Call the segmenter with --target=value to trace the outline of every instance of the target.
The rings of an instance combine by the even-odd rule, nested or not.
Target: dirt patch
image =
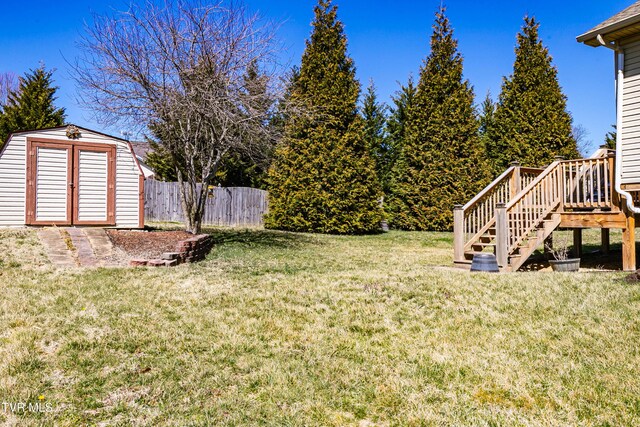
[[[107,233],[114,245],[127,253],[130,257],[135,258],[153,259],[158,258],[165,252],[174,252],[178,242],[193,237],[193,235],[184,231],[140,231],[118,230],[107,230]]]

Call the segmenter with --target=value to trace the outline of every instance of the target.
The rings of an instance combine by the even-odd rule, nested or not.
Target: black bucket
[[[495,273],[499,272],[499,268],[497,262],[496,256],[494,254],[486,253],[480,254],[474,254],[473,260],[471,266],[471,271],[476,272],[490,272]]]

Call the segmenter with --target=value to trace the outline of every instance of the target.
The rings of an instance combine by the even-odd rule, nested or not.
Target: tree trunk
[[[205,185],[200,185],[194,182],[184,182],[181,171],[177,171],[183,214],[185,221],[185,231],[194,234],[200,234],[202,226],[202,218],[204,214],[207,186]]]
[[[194,234],[200,234],[202,229],[202,221],[204,214],[206,203],[209,180],[205,180],[201,185],[194,182],[185,182],[180,171],[177,171],[183,214],[185,221],[185,231]]]

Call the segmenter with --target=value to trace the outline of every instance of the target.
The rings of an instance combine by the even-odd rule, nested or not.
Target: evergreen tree
[[[609,132],[605,135],[605,144],[606,148],[612,149],[616,149],[617,133],[617,129],[616,125],[612,125],[613,130]]]
[[[393,179],[394,167],[399,153],[404,145],[406,137],[406,127],[408,120],[410,111],[414,103],[417,89],[411,74],[406,85],[401,85],[400,89],[391,97],[393,103],[390,109],[390,113],[386,125],[386,131],[388,136],[389,152],[388,156],[389,160],[389,172],[387,182],[387,186],[384,191],[387,197],[391,191],[391,183]],[[389,204],[385,203],[385,210],[388,210]]]
[[[173,182],[177,182],[177,174],[175,164],[175,162],[170,154],[162,145],[152,140],[148,139],[147,141],[152,149],[146,155],[145,163],[154,171],[154,179],[161,181]]]
[[[401,85],[401,88],[392,97],[393,104],[390,109],[390,114],[387,123],[387,132],[391,141],[390,145],[394,148],[401,146],[406,136],[406,124],[408,121],[410,110],[413,106],[417,91],[413,76],[410,75],[406,85]]]
[[[47,71],[42,66],[36,70],[32,70],[19,79],[18,89],[10,92],[6,104],[2,106],[0,113],[0,147],[11,133],[26,130],[49,128],[63,125],[66,117],[64,108],[55,108],[54,101],[56,100],[55,93],[58,88],[53,86],[52,71]]]
[[[269,171],[270,197],[269,212],[265,219],[267,227],[287,230],[332,233],[363,233],[379,231],[382,211],[379,205],[380,191],[374,161],[370,158],[364,135],[364,125],[357,108],[360,89],[352,59],[347,54],[347,42],[342,23],[337,19],[337,8],[328,0],[320,0],[315,9],[312,34],[306,45],[299,71],[289,92],[289,103],[295,107],[287,113],[283,140],[276,150],[274,161]]]
[[[566,108],[566,96],[562,93],[557,77],[557,70],[547,49],[539,38],[539,23],[533,18],[525,17],[522,30],[517,37],[516,56],[512,76],[504,79],[494,118],[494,123],[489,132],[489,141],[488,152],[494,163],[494,173],[501,173],[514,159],[527,166],[538,167],[551,163],[557,154],[566,158],[575,158],[579,156],[575,140],[572,136],[572,119]]]
[[[392,225],[397,228],[412,230],[451,230],[453,217],[452,212],[454,204],[467,202],[487,183],[488,174],[483,151],[478,139],[478,124],[475,115],[473,90],[468,81],[463,79],[463,58],[457,50],[457,42],[443,7],[437,12],[431,43],[431,52],[421,68],[417,91],[406,127],[406,137],[394,167],[390,205]]]
[[[487,92],[487,94],[480,106],[480,112],[478,121],[479,123],[479,139],[483,149],[486,154],[487,147],[491,145],[489,138],[490,129],[493,125],[495,112],[495,104],[491,97],[490,92]],[[490,174],[492,173],[492,168],[489,162],[486,164]]]
[[[481,112],[479,118],[479,133],[482,138],[486,137],[492,125],[494,120],[495,108],[495,104],[492,99],[489,91],[485,98],[480,107]]]
[[[378,102],[374,83],[371,80],[364,97],[362,109],[362,114],[364,122],[365,140],[371,156],[375,162],[377,175],[382,189],[385,194],[388,189],[390,158],[391,153],[388,136],[386,132],[387,112],[387,106]]]

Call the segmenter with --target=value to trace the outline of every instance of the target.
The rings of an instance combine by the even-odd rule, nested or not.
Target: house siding
[[[622,163],[621,184],[635,184],[640,183],[640,42],[635,42],[625,46],[623,97],[622,126],[621,134],[622,140]]]

